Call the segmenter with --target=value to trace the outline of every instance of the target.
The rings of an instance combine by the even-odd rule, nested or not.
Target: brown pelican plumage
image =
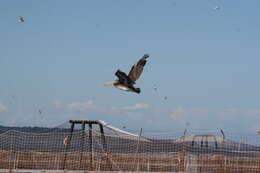
[[[133,65],[128,75],[127,75],[123,72],[119,70],[117,70],[115,74],[118,78],[118,80],[113,80],[115,81],[108,82],[103,85],[107,86],[112,85],[119,89],[126,91],[129,91],[134,92],[139,94],[141,92],[140,88],[135,88],[134,85],[136,80],[140,77],[144,67],[147,61],[146,59],[150,56],[147,54],[146,54],[142,56],[142,57],[137,63]]]

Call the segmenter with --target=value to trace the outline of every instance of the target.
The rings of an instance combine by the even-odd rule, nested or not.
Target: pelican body
[[[123,72],[119,70],[117,70],[115,74],[118,78],[119,79],[103,84],[106,86],[112,85],[117,88],[125,91],[129,91],[134,92],[139,94],[141,92],[140,88],[138,88],[134,87],[135,82],[140,76],[147,61],[146,59],[150,56],[147,54],[145,54],[137,63],[133,65],[128,75],[127,75]]]

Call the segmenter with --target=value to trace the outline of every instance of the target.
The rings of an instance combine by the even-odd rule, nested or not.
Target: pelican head
[[[112,86],[117,83],[119,82],[116,80],[114,80],[109,82],[104,83],[104,86]]]

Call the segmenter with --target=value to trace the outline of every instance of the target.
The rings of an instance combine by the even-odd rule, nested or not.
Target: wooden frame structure
[[[75,126],[76,124],[80,124],[81,126],[82,136],[80,144],[81,153],[80,151],[81,158],[80,156],[80,161],[79,165],[81,165],[82,157],[82,153],[84,150],[85,136],[86,132],[85,134],[86,125],[88,125],[88,134],[89,142],[90,158],[90,163],[92,167],[93,161],[93,125],[98,125],[100,130],[102,143],[104,151],[107,152],[107,145],[105,137],[104,132],[103,124],[100,121],[96,120],[70,120],[69,123],[71,124],[70,131],[68,138],[68,143],[66,146],[65,151],[65,155],[63,163],[63,170],[66,169],[67,151],[69,149]]]

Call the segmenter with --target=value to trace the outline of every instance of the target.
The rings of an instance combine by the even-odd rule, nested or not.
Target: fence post
[[[90,157],[90,170],[92,170],[93,166],[93,144],[92,129],[92,125],[90,122],[89,127],[89,143]]]
[[[223,156],[223,160],[222,158],[223,161],[221,165],[221,166],[223,169],[223,173],[227,172],[226,171],[226,166],[225,155],[225,151],[224,146],[225,148],[224,144],[225,140],[225,135],[223,130],[221,129],[220,131],[222,135],[222,139],[221,152]]]
[[[182,140],[182,158],[180,159],[180,163],[181,165],[181,160],[183,160],[182,169],[184,173],[186,170],[185,171],[186,167],[186,163],[185,158],[186,154],[185,149],[185,138],[187,131],[186,127],[183,133]]]
[[[140,132],[138,138],[138,140],[136,152],[136,156],[134,161],[134,165],[136,162],[136,158],[137,160],[137,172],[139,172],[139,155],[138,157],[139,150],[140,140],[142,133],[142,129],[141,127]]]
[[[15,169],[16,156],[15,147],[14,148],[15,142],[15,135],[12,130],[11,137],[11,156],[12,160],[10,160],[10,170]],[[13,165],[12,163],[13,161]]]

